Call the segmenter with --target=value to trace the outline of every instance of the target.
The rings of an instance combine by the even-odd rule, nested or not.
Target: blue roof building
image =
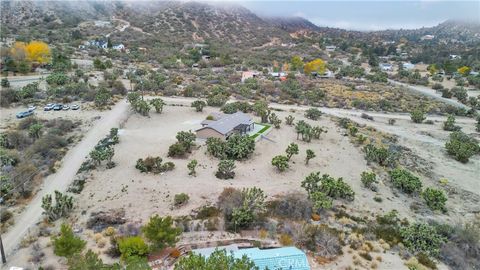
[[[245,255],[251,259],[260,270],[268,269],[269,270],[311,270],[305,253],[296,247],[287,247],[268,249],[251,248],[243,249],[239,249],[232,245],[224,247],[216,247],[219,249],[225,248],[228,253],[232,253],[235,258],[241,258]],[[208,257],[216,248],[206,248],[204,249],[193,250],[193,252]]]

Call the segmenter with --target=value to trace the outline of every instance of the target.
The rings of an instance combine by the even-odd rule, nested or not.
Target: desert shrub
[[[322,114],[322,112],[316,108],[309,108],[305,113],[305,117],[309,119],[316,120],[318,120]]]
[[[148,254],[148,247],[147,245],[141,237],[137,236],[133,236],[129,237],[125,237],[118,239],[118,247],[121,254],[121,259],[126,260],[131,257],[138,256],[138,257],[142,257]]]
[[[445,193],[441,190],[436,189],[432,188],[427,188],[422,192],[422,196],[425,201],[427,205],[430,209],[435,210],[445,211],[445,204],[447,200]]]
[[[192,102],[191,107],[194,107],[195,108],[197,112],[202,112],[204,107],[207,105],[204,101],[200,100],[195,100],[197,101]]]
[[[398,188],[404,192],[409,194],[413,193],[420,192],[422,187],[422,183],[418,177],[414,175],[409,171],[404,169],[398,168],[396,168],[389,172],[391,179],[392,182],[395,187]]]
[[[333,204],[333,200],[323,192],[317,191],[315,192],[313,192],[310,196],[310,198],[313,204],[313,207],[315,211],[319,211],[323,209],[328,209],[332,208]]]
[[[82,251],[86,244],[80,237],[75,236],[70,226],[65,223],[61,225],[61,230],[59,236],[52,236],[52,242],[55,255],[65,257],[69,257],[73,255]]]
[[[422,252],[419,252],[416,256],[417,259],[419,263],[423,265],[428,267],[430,269],[437,269],[436,263],[432,260],[430,259],[428,255]]]
[[[398,216],[398,211],[393,210],[383,215],[378,215],[376,218],[376,224],[372,224],[371,228],[377,239],[382,239],[392,246],[398,243],[403,239],[400,233],[400,219]]]
[[[143,173],[146,173],[151,172],[155,174],[156,174],[168,171],[173,170],[175,166],[174,163],[170,162],[166,162],[162,164],[162,158],[158,157],[148,157],[144,159],[138,159],[135,167]]]
[[[302,229],[299,238],[298,243],[314,253],[315,255],[330,259],[342,254],[342,245],[339,239],[338,234],[339,234],[336,230],[324,225],[305,224]]]
[[[10,88],[5,89],[5,88],[0,91],[0,105],[3,107],[7,107],[11,105],[11,104],[15,102],[19,102],[21,99],[21,98],[17,90]]]
[[[59,72],[55,72],[46,77],[46,82],[50,85],[63,85],[67,84],[70,80],[70,79],[65,73]]]
[[[444,121],[443,129],[447,131],[457,131],[461,129],[460,127],[455,125],[455,116],[453,115],[449,115],[446,121],[445,123]]]
[[[187,203],[189,199],[189,198],[188,194],[182,193],[178,193],[180,194],[175,194],[174,199],[174,205],[178,207],[183,205]]]
[[[452,98],[453,94],[451,90],[447,88],[445,88],[441,89],[441,91],[442,97],[447,98]]]
[[[427,224],[421,223],[415,223],[401,228],[400,233],[402,237],[402,241],[409,250],[414,253],[422,252],[430,256],[435,256],[439,254],[441,244],[446,240],[444,237],[438,234],[435,228]]]
[[[455,131],[450,134],[449,139],[446,143],[445,146],[448,154],[454,157],[454,159],[463,163],[467,163],[470,157],[476,154],[480,153],[480,147],[477,140],[460,131]]]
[[[194,176],[196,176],[196,168],[198,164],[198,161],[194,159],[192,160],[187,164],[187,169],[188,167],[189,173],[187,174]]]
[[[291,236],[287,234],[281,234],[279,238],[279,243],[283,246],[293,246],[294,244],[293,240]]]
[[[177,241],[178,241],[178,237],[181,233],[181,229],[177,228],[173,226],[173,219],[169,216],[163,218],[156,215],[151,217],[149,221],[142,229],[142,231],[147,239],[152,243],[152,249],[156,250],[161,249],[167,246],[174,246]]]
[[[422,109],[416,108],[418,109],[414,109],[410,114],[411,120],[415,123],[421,123],[426,119],[424,111]]]
[[[376,146],[372,144],[368,144],[363,148],[365,155],[366,160],[369,162],[373,162],[377,163],[382,166],[389,167],[395,165],[397,159],[397,155],[393,152],[383,147],[376,147]]]
[[[442,245],[440,252],[440,259],[454,269],[477,269],[480,265],[480,221],[477,216],[477,219],[467,223],[455,226],[451,232],[447,236],[449,241]]]
[[[262,189],[254,187],[252,188],[246,188],[241,191],[231,188],[226,188],[219,197],[218,204],[224,214],[227,229],[234,230],[250,227],[252,223],[258,219],[259,215],[265,211],[266,207],[265,201],[266,197]]]
[[[3,225],[4,224],[10,220],[13,216],[13,213],[12,212],[8,210],[3,210],[2,208],[2,211],[0,213],[0,221]]]
[[[207,257],[193,253],[191,253],[187,256],[182,256],[175,266],[174,270],[192,270],[215,269],[255,269],[257,268],[252,260],[246,256],[244,256],[241,258],[235,258],[233,254],[228,254],[226,250],[222,249],[216,249],[211,255]]]
[[[216,173],[215,174],[216,177],[220,179],[229,179],[234,178],[235,174],[235,173],[233,170],[235,169],[235,165],[234,160],[221,160],[218,165],[218,168]]]
[[[214,206],[209,205],[205,205],[201,207],[200,207],[197,212],[195,218],[198,219],[205,220],[203,219],[208,219],[212,217],[216,217],[219,215],[220,211],[220,209]]]
[[[273,156],[271,163],[274,166],[278,169],[278,171],[282,172],[289,168],[288,159],[288,157],[282,155],[278,155],[274,157]]]
[[[436,90],[440,90],[444,89],[443,85],[439,83],[434,83],[432,87],[432,89]]]
[[[168,156],[171,157],[184,157],[187,152],[187,151],[184,145],[178,142],[171,145],[170,146],[168,152]]]
[[[308,219],[312,214],[312,204],[303,194],[299,193],[288,193],[268,203],[268,208],[272,211],[270,211],[274,216],[287,219],[304,220]]]
[[[388,124],[391,125],[395,125],[396,121],[396,119],[391,119],[393,118],[389,119],[388,120]]]
[[[307,191],[309,195],[315,192],[322,192],[331,198],[335,199],[340,198],[342,199],[353,200],[355,194],[351,187],[340,178],[336,179],[327,174],[323,174],[320,178],[320,172],[312,172],[302,181],[301,186]]]
[[[374,184],[378,182],[376,179],[376,175],[374,172],[370,172],[364,171],[361,175],[361,181],[364,186],[364,187],[372,189],[373,186],[374,188]]]

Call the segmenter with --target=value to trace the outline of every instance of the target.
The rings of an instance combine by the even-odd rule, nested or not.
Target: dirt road
[[[113,109],[105,113],[84,136],[83,140],[67,152],[62,161],[62,166],[56,173],[49,176],[45,179],[39,192],[34,197],[30,203],[19,216],[15,216],[15,223],[6,234],[3,235],[3,242],[7,258],[12,255],[18,245],[31,228],[40,221],[42,214],[41,201],[43,196],[47,194],[51,194],[56,190],[64,192],[73,180],[75,175],[85,158],[97,143],[101,139],[108,134],[109,130],[114,127],[118,127],[120,123],[126,121],[128,114],[128,104],[123,99],[113,107]]]
[[[457,101],[457,100],[445,98],[443,97],[439,94],[437,94],[435,90],[427,87],[415,85],[412,85],[392,80],[387,80],[394,85],[402,86],[407,88],[411,90],[422,94],[436,99],[448,104],[458,107],[462,108],[469,109],[469,107]]]

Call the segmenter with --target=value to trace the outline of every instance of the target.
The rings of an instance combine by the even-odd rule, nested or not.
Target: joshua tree
[[[194,159],[195,160],[191,160],[187,165],[188,170],[189,168],[189,175],[196,176],[196,171],[195,171],[197,164],[198,166],[198,161]]]
[[[147,102],[143,100],[140,100],[136,102],[136,111],[142,115],[145,116],[149,116],[149,111],[151,110],[151,106]]]
[[[313,157],[317,157],[316,156],[313,150],[309,149],[306,150],[306,155],[305,164],[308,165],[310,159],[315,158]]]
[[[291,126],[292,124],[293,126],[293,122],[295,119],[296,118],[291,115],[289,115],[284,119],[286,120],[286,124]]]
[[[43,214],[45,214],[48,220],[52,222],[59,219],[59,218],[68,216],[68,215],[73,207],[73,197],[65,194],[65,195],[58,191],[55,191],[54,196],[55,194],[55,202],[53,202],[52,195],[49,194],[44,196],[42,199],[42,207],[44,210]]]
[[[43,125],[39,123],[35,123],[37,124],[31,124],[28,130],[30,137],[35,138],[33,139],[38,139],[40,137],[42,128],[43,128]]]
[[[288,162],[288,158],[287,157],[282,155],[278,155],[278,156],[273,157],[271,164],[276,167],[281,172],[285,171],[289,166]]]
[[[216,175],[217,178],[222,179],[229,179],[234,178],[235,174],[235,172],[233,171],[235,168],[234,160],[221,160],[218,165],[218,169],[215,175]]]
[[[271,113],[269,117],[270,123],[274,125],[274,127],[278,129],[279,127],[280,129],[280,125],[282,121],[281,121],[275,113]]]
[[[163,111],[163,107],[165,104],[163,100],[159,98],[155,98],[151,100],[150,101],[150,105],[152,105],[155,109],[157,113],[161,113]]]
[[[192,102],[191,107],[195,107],[196,111],[199,112],[203,111],[203,108],[207,105],[205,101],[199,100],[195,100],[197,101]]]
[[[292,143],[287,147],[286,151],[288,162],[294,154],[295,154],[295,155],[299,153],[299,149],[297,144],[293,143]]]

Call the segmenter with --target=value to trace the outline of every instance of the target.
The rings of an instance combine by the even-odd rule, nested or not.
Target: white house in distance
[[[449,56],[450,60],[462,59],[461,58],[461,56],[460,55],[450,54]]]
[[[382,71],[393,71],[393,65],[389,63],[380,63],[379,66]]]
[[[432,40],[436,37],[433,35],[425,35],[421,37],[421,40]]]
[[[248,115],[242,112],[237,112],[232,114],[214,113],[211,114],[208,119],[201,122],[202,128],[196,130],[196,134],[197,138],[204,139],[210,138],[212,137],[227,140],[231,135],[236,134],[244,135],[253,130],[255,126],[253,119]]]
[[[332,52],[336,50],[336,46],[333,45],[329,45],[325,47],[327,52]]]
[[[406,63],[408,62],[402,64],[403,68],[407,70],[411,70],[414,69],[415,65],[411,63]]]

